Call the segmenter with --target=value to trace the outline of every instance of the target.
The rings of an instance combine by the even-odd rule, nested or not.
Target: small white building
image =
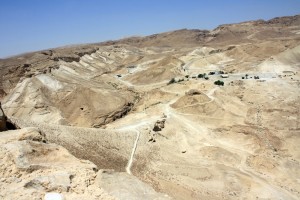
[[[229,78],[229,75],[227,74],[221,74],[221,77],[224,78]]]

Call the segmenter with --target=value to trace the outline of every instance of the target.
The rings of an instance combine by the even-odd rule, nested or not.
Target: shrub
[[[213,83],[216,85],[224,86],[224,82],[219,80],[218,80]]]
[[[168,82],[168,86],[170,84],[176,83],[176,82],[175,78],[173,78]]]
[[[189,96],[198,95],[202,94],[199,90],[195,89],[192,89],[187,92],[185,94]]]
[[[205,80],[208,80],[209,78],[210,77],[205,77]]]
[[[184,76],[187,78],[189,78],[189,75]]]
[[[198,74],[198,78],[204,78],[205,76],[205,74]]]

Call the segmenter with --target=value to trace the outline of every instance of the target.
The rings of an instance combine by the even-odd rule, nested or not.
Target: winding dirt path
[[[131,168],[134,156],[137,146],[140,135],[140,131],[136,130],[137,135],[136,138],[135,143],[134,143],[130,157],[130,160],[129,158],[128,163],[126,167],[126,172],[131,175],[132,174],[131,172]]]

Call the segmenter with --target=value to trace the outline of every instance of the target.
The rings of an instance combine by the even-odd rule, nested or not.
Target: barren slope
[[[89,160],[96,164],[99,169],[112,169],[118,171],[105,170],[98,174],[99,186],[112,196],[121,199],[138,199],[142,194],[142,190],[147,191],[143,199],[292,199],[300,199],[300,151],[299,147],[300,137],[300,67],[300,15],[291,17],[276,18],[268,21],[253,21],[234,24],[222,25],[212,31],[190,30],[181,30],[144,37],[136,37],[96,44],[68,47],[27,54],[7,59],[0,60],[1,76],[0,94],[4,111],[12,121],[21,127],[36,126],[45,135],[48,141],[63,146],[78,158]],[[218,80],[222,80],[225,86],[218,86],[213,83]],[[120,188],[124,189],[123,196],[118,192]]]

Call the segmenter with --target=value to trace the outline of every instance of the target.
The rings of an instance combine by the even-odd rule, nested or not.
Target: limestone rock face
[[[0,133],[0,199],[19,199],[23,200],[28,199],[65,200],[80,199],[84,200],[97,199],[103,200],[126,199],[150,199],[170,199],[167,195],[157,192],[148,184],[144,183],[134,176],[123,173],[98,170],[98,166],[87,160],[80,160],[70,154],[68,150],[59,145],[49,142],[46,137],[48,135],[41,133],[39,129],[34,127],[21,128],[23,129],[5,131]]]
[[[6,126],[6,117],[2,109],[1,104],[0,102],[0,131],[5,131],[7,129]]]
[[[55,144],[47,143],[45,136],[39,132],[38,128],[24,128],[19,130],[7,131],[0,133],[0,199],[54,199],[70,199],[115,199],[109,195],[101,187],[92,187],[96,176],[97,168],[94,164],[89,161],[78,159],[72,155],[64,148]]]

